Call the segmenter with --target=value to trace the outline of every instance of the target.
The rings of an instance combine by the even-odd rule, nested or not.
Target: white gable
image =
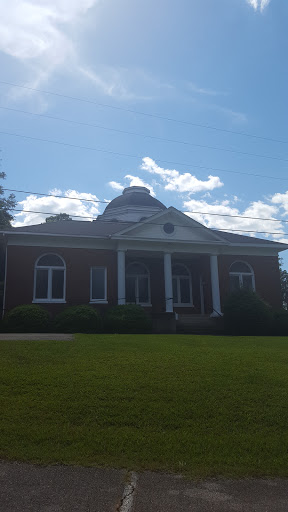
[[[201,243],[219,243],[227,245],[229,243],[198,222],[172,207],[151,217],[146,220],[113,235],[112,238],[118,238],[127,239],[165,241],[172,241]]]

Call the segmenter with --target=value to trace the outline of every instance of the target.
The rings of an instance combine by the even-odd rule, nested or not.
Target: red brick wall
[[[109,305],[117,304],[117,252],[111,250],[58,248],[54,250],[41,247],[8,246],[8,257],[6,299],[6,311],[20,304],[32,304],[33,296],[34,266],[38,256],[47,252],[54,252],[62,256],[66,263],[66,298],[67,306],[78,304],[88,304],[90,299],[90,267],[95,266],[107,266],[107,290]],[[229,292],[229,267],[236,260],[247,261],[253,268],[255,275],[256,291],[263,299],[276,308],[281,308],[280,280],[277,256],[218,256],[221,303]],[[205,312],[209,314],[212,310],[210,268],[209,254],[181,260],[190,270],[192,277],[192,291],[195,308],[181,308],[182,313],[200,313],[199,274],[203,277]],[[127,258],[126,262],[138,260],[146,264],[150,272],[152,312],[157,314],[165,311],[164,269],[163,264],[163,258]],[[63,304],[55,304],[45,305],[53,314],[63,309]],[[106,309],[106,305],[98,304],[97,308]]]
[[[229,268],[234,261],[240,260],[249,263],[253,269],[255,277],[255,285],[257,294],[273,307],[276,308],[281,308],[280,276],[277,256],[225,256],[223,255],[218,257],[219,279],[221,300],[222,304],[229,291]]]
[[[152,305],[151,312],[154,314],[165,312],[165,299],[164,276],[164,265],[163,258],[149,258],[133,257],[128,255],[126,258],[126,266],[130,263],[137,261],[137,262],[145,264],[149,271],[150,275],[150,281],[151,301]],[[148,311],[150,308],[144,308]]]
[[[62,256],[66,264],[66,298],[67,306],[79,304],[88,304],[90,300],[90,268],[93,266],[107,266],[107,292],[109,304],[117,304],[117,253],[114,251],[104,250],[60,248],[54,249],[52,248],[8,246],[8,257],[6,295],[6,302],[5,309],[8,310],[18,305],[32,303],[33,297],[34,268],[37,258],[42,254],[47,252],[56,253]],[[45,307],[54,314],[63,309],[63,304],[46,304]],[[96,308],[103,309],[108,306],[99,304]]]

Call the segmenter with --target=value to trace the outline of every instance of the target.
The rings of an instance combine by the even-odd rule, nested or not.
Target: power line
[[[33,191],[27,191],[15,189],[3,188],[2,186],[3,191],[15,192],[42,196],[49,197],[61,198],[71,200],[75,200],[87,202],[109,204],[111,201],[96,200],[88,199],[84,199],[77,197],[69,197],[61,195],[47,194],[42,193]],[[246,219],[267,221],[288,223],[288,220],[283,219],[263,218],[248,216],[225,214],[216,213],[199,211],[192,211],[191,214],[197,214],[215,216],[225,217]],[[101,219],[101,222],[112,222],[110,221],[106,221]],[[94,218],[92,217],[82,217],[85,218]],[[20,211],[25,211],[23,210],[17,210]],[[34,212],[37,213],[42,213],[40,212]],[[155,224],[154,222],[150,224]],[[186,212],[181,212],[184,213]]]
[[[231,152],[248,156],[252,156],[260,158],[266,158],[276,160],[284,161],[288,161],[288,159],[283,159],[279,157],[275,157],[270,155],[264,155],[247,152],[225,148],[217,147],[178,140],[161,137],[130,131],[123,130],[104,126],[91,123],[82,122],[80,121],[42,114],[35,113],[19,109],[12,108],[8,107],[0,106],[0,108],[6,110],[30,115],[49,119],[59,121],[75,124],[83,126],[105,130],[123,134],[135,136],[157,140],[163,142],[173,143],[214,150],[215,151]]]
[[[107,150],[101,148],[97,148],[89,146],[85,146],[49,139],[45,139],[26,135],[3,131],[0,131],[1,134],[23,138],[30,140],[34,140],[40,142],[50,143],[78,149],[83,149],[87,150],[100,152],[118,156],[121,156],[131,158],[143,159],[143,156],[118,152]],[[188,167],[194,167],[196,168],[214,171],[245,175],[249,176],[288,181],[288,178],[284,178],[275,176],[265,175],[254,173],[250,173],[239,171],[230,170],[212,167],[196,165],[189,163],[178,162],[156,158],[157,161],[162,162],[167,164],[178,165]]]
[[[118,106],[97,102],[96,101],[78,97],[68,95],[31,87],[13,83],[6,81],[0,81],[0,84],[7,85],[32,91],[38,92],[68,99],[87,103],[96,105],[101,107],[108,108],[131,113],[153,118],[160,119],[166,121],[189,125],[205,129],[213,130],[248,137],[284,144],[288,144],[288,141],[279,139],[275,139],[270,137],[261,136],[244,132],[240,132],[233,130],[225,129],[210,125],[195,123],[190,121],[184,120],[163,116],[159,114],[145,112]]]
[[[110,201],[98,200],[87,199],[76,197],[69,197],[61,195],[50,194],[46,194],[38,192],[28,191],[15,189],[3,188],[2,186],[2,190],[11,192],[15,192],[29,194],[33,194],[41,196],[50,197],[60,198],[73,200],[77,200],[86,202],[99,203],[109,204]]]
[[[28,213],[31,213],[47,215],[53,215],[53,216],[57,215],[61,215],[61,212],[58,214],[54,212],[47,212],[30,210],[22,209],[10,208],[6,210],[13,211]],[[96,220],[96,218],[92,216],[83,216],[71,214],[72,216],[72,217],[89,219]]]
[[[288,235],[288,233],[278,232],[259,231],[255,229],[254,230],[232,229],[227,230],[223,228],[207,228],[215,231],[228,232],[257,233],[275,235]],[[8,211],[15,211],[27,213],[32,213],[46,215],[51,215],[55,216],[58,213],[52,212],[48,212],[29,210],[24,210],[12,208]],[[99,220],[94,217],[90,216],[82,216],[70,214],[74,217],[80,218],[91,219],[98,222],[107,223],[114,221],[109,221]],[[155,225],[164,226],[165,223],[161,223],[151,222],[139,221],[141,222],[135,222],[135,224]],[[208,227],[203,225],[204,226],[194,226],[189,229],[203,229]],[[119,224],[125,224],[128,222],[123,221],[119,221]],[[183,225],[174,224],[174,226],[179,227],[183,227]],[[258,220],[266,220],[261,218]],[[69,222],[68,220],[64,222]]]

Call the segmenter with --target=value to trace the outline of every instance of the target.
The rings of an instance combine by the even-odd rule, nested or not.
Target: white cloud
[[[66,31],[67,28],[73,27],[79,18],[98,2],[97,0],[10,0],[0,0],[0,50],[16,60],[23,65],[28,77],[29,86],[36,88],[46,81],[58,68],[69,68],[76,52],[74,43]],[[13,90],[13,95],[17,97],[21,94]]]
[[[205,95],[210,96],[216,96],[223,95],[223,93],[221,92],[216,91],[212,89],[205,88],[199,87],[195,84],[191,82],[188,82],[188,89],[193,92],[197,94]]]
[[[125,187],[118,182],[114,181],[111,181],[108,183],[110,187],[116,191],[120,191],[121,193]]]
[[[111,181],[108,183],[111,187],[112,188],[117,191],[123,191],[124,187],[135,186],[140,186],[148,188],[150,190],[150,194],[155,197],[156,195],[153,186],[147,183],[139,177],[137,176],[130,175],[127,175],[123,178],[129,182],[125,184],[118,183],[120,182]]]
[[[283,193],[278,193],[274,194],[271,198],[272,203],[274,204],[278,204],[284,211],[284,215],[287,215],[288,213],[288,191],[287,191]]]
[[[21,82],[26,81],[25,85],[32,89],[41,88],[56,72],[77,74],[79,79],[80,74],[94,84],[101,93],[119,99],[129,100],[134,99],[151,99],[158,90],[158,95],[165,90],[169,91],[175,89],[172,85],[165,83],[141,69],[131,69],[111,67],[98,67],[96,72],[88,65],[83,64],[83,57],[78,54],[82,39],[85,34],[82,23],[89,10],[97,4],[100,0],[0,0],[0,51],[14,59],[18,64],[21,71]],[[9,92],[9,98],[15,101],[24,97],[33,97],[33,90],[13,88]],[[45,99],[40,98],[42,110],[46,107]],[[81,31],[76,32],[79,26]]]
[[[186,214],[210,228],[222,229],[228,231],[233,230],[239,230],[239,234],[255,236],[259,233],[260,238],[271,238],[270,234],[260,233],[265,232],[277,233],[271,237],[278,241],[285,229],[281,221],[277,222],[268,219],[275,219],[278,213],[278,208],[273,205],[259,201],[252,202],[249,206],[242,211],[235,207],[231,206],[231,201],[227,200],[217,202],[209,203],[203,200],[196,200],[192,199],[184,202],[183,204]],[[220,214],[224,216],[212,215],[208,214]],[[247,233],[241,232],[247,229]],[[203,213],[194,213],[196,212],[205,212]]]
[[[214,176],[210,175],[206,181],[198,180],[195,176],[190,173],[186,173],[180,174],[178,170],[165,169],[158,166],[154,160],[149,157],[145,157],[142,161],[141,169],[150,172],[148,173],[159,175],[165,184],[165,190],[176,191],[182,193],[186,192],[192,194],[203,191],[210,191],[223,186],[223,184],[218,176]]]
[[[259,9],[262,12],[269,4],[271,0],[246,0],[248,4],[249,4],[253,7],[255,11]]]
[[[140,186],[148,188],[150,190],[150,194],[153,196],[155,196],[156,195],[154,191],[153,186],[147,183],[139,177],[131,175],[126,175],[125,178],[126,179],[130,180],[129,186]]]
[[[247,116],[246,114],[229,108],[214,104],[207,104],[207,109],[213,110],[231,118],[233,122],[239,123],[243,123],[247,122]]]
[[[248,3],[256,10],[258,7],[258,0],[247,0]]]
[[[71,198],[88,199],[93,201],[97,201],[97,196],[89,193],[80,193],[75,190],[71,190],[63,191],[54,189],[48,192],[50,194],[66,196],[63,198],[59,198],[50,196],[42,197],[37,197],[37,195],[30,195],[18,203],[17,207],[22,207],[22,210],[35,211],[40,213],[34,213],[24,212],[15,214],[15,219],[12,223],[14,227],[37,224],[45,222],[45,219],[52,214],[65,213],[70,214],[71,217],[75,216],[94,217],[99,214],[99,208],[98,203],[80,201],[76,199],[68,199]],[[91,220],[93,219],[83,219],[81,220]]]
[[[142,69],[138,68],[129,69],[122,67],[107,67],[98,68],[97,72],[90,68],[81,65],[77,68],[81,74],[92,82],[94,87],[96,86],[99,91],[104,94],[111,97],[116,97],[120,100],[141,100],[145,101],[163,97],[163,94],[169,95],[174,93],[174,88],[171,84],[163,82]]]

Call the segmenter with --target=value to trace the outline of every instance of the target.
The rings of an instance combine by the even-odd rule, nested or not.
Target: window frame
[[[150,277],[150,273],[149,269],[145,263],[137,261],[129,262],[125,270],[125,302],[128,304],[136,304],[144,307],[148,307],[152,305],[151,302],[151,294]],[[136,278],[135,285],[135,294],[136,302],[128,302],[126,299],[126,281],[127,277],[134,277]],[[148,283],[148,302],[140,302],[139,299],[139,278],[141,278],[142,277],[147,277]],[[146,274],[137,274],[135,273],[129,274],[129,267],[135,264],[140,265],[144,267],[146,271]]]
[[[66,265],[65,261],[62,256],[56,253],[44,253],[39,256],[36,261],[34,267],[34,277],[33,294],[33,298],[32,303],[66,303]],[[47,296],[46,298],[36,298],[36,288],[37,270],[48,270]],[[58,299],[52,298],[52,287],[53,271],[56,270],[63,270],[64,274],[63,285],[63,297]],[[53,265],[49,266],[38,265],[39,260],[45,256],[56,256],[62,260],[63,266],[57,266]]]
[[[254,292],[256,291],[255,280],[255,276],[254,271],[251,265],[247,262],[243,260],[236,260],[230,265],[229,270],[229,289],[230,287],[230,276],[237,276],[239,279],[239,290],[243,289],[243,276],[250,276],[252,279],[252,291]],[[230,270],[231,268],[235,263],[241,263],[246,265],[250,270],[250,272],[234,272]]]
[[[98,303],[106,304],[108,303],[107,294],[107,267],[103,266],[92,266],[94,267],[90,267],[90,303],[93,304]],[[94,269],[98,269],[96,270],[103,269],[104,271],[104,298],[98,299],[93,299],[92,296],[92,274]]]
[[[190,299],[191,299],[189,303],[175,302],[174,301],[174,296],[173,299],[173,306],[178,307],[193,307],[193,303],[192,284],[192,280],[191,273],[189,269],[185,264],[177,262],[172,264],[172,290],[173,288],[173,279],[177,279],[177,291],[178,301],[180,297],[181,299],[181,290],[180,279],[183,279],[188,280],[189,284],[190,295]],[[179,275],[174,275],[173,272],[173,267],[177,267],[175,266],[181,266],[186,269],[187,274]]]

